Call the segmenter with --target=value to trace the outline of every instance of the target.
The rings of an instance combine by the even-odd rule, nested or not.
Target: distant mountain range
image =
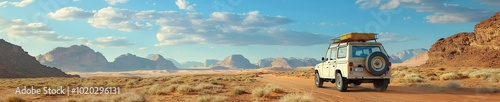
[[[417,55],[428,51],[427,49],[421,48],[419,49],[407,49],[399,52],[395,54],[389,55],[390,57],[390,62],[395,63],[401,63],[408,60],[413,57]]]

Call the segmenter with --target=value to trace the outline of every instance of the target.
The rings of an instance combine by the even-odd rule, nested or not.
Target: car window
[[[328,49],[328,50],[326,54],[325,59],[328,60],[331,58],[331,53],[333,48],[332,48]]]
[[[332,49],[331,57],[332,59],[336,59],[337,51],[337,47],[336,47]]]
[[[380,47],[376,46],[352,46],[351,51],[352,51],[352,55],[350,56],[355,57],[366,57],[373,52],[378,52],[376,51],[380,52],[380,50],[381,52]]]
[[[347,54],[347,47],[339,47],[337,55],[338,55],[337,58],[345,58]]]

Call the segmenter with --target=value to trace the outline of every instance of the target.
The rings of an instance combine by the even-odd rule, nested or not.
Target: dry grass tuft
[[[447,73],[440,75],[440,80],[450,80],[459,79],[460,77],[457,73],[453,72],[449,73]]]
[[[243,86],[236,86],[233,91],[233,94],[236,95],[240,95],[246,93],[245,91],[245,87]]]
[[[206,95],[202,95],[204,96],[200,96],[195,99],[194,102],[224,102],[228,101],[229,98],[226,96]]]
[[[183,85],[179,85],[176,89],[177,92],[181,94],[189,94],[187,93],[191,92],[196,90],[191,86],[187,84],[181,84]]]
[[[15,95],[9,95],[7,96],[6,96],[2,98],[2,102],[26,102],[28,101],[23,98]]]
[[[252,90],[252,96],[257,99],[262,97],[266,97],[269,96],[270,92],[270,90],[266,90],[262,88],[259,87]]]
[[[266,84],[264,88],[266,90],[268,90],[272,92],[279,93],[284,93],[284,89],[280,86],[273,84]]]
[[[280,98],[279,102],[313,102],[313,100],[311,96],[303,94],[297,94],[293,93],[295,94],[288,94]]]

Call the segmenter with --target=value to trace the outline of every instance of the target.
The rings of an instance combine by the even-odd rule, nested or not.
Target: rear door
[[[348,47],[346,46],[340,46],[338,49],[336,58],[337,58],[335,62],[335,68],[332,73],[333,74],[335,74],[336,69],[340,69],[343,76],[347,75],[348,70],[347,66],[348,68]],[[335,77],[335,76],[336,75],[332,76]]]

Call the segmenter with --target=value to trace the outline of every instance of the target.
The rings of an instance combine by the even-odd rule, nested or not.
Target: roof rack
[[[377,39],[376,36],[378,34],[372,33],[367,33],[353,32],[349,32],[351,33],[347,33],[340,36],[341,37],[332,38],[332,44],[342,43],[349,42],[364,42],[368,41],[375,40],[375,42],[377,42],[376,39]]]

